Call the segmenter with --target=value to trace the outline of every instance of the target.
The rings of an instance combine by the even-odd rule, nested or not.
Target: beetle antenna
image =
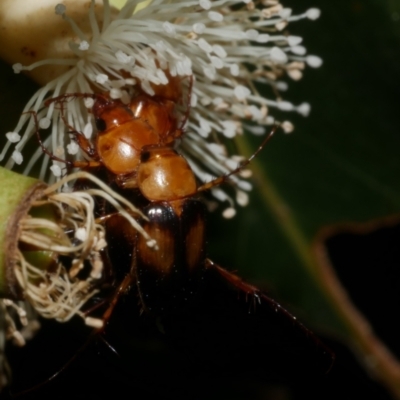
[[[92,93],[69,93],[65,94],[52,98],[45,100],[45,106],[48,107],[53,103],[57,106],[60,111],[60,115],[63,122],[65,126],[69,128],[71,133],[75,135],[82,135],[82,133],[78,131],[72,126],[68,122],[65,116],[65,111],[64,104],[65,102],[79,98],[96,100],[100,96],[96,94]]]
[[[23,114],[31,114],[34,120],[35,128],[36,126],[35,132],[38,142],[44,154],[45,153],[46,154],[53,160],[64,163],[66,164],[68,168],[72,168],[73,166],[72,162],[58,157],[56,156],[51,152],[47,149],[42,140],[39,132],[40,128],[39,121],[38,123],[37,113],[34,111],[27,111]]]
[[[279,124],[275,124],[271,130],[265,138],[261,144],[251,156],[247,159],[240,163],[239,163],[238,167],[228,173],[202,185],[197,189],[197,192],[205,191],[210,189],[221,184],[226,181],[229,177],[237,174],[251,162],[261,151],[264,147],[269,141],[280,126]]]
[[[188,76],[189,81],[189,85],[187,97],[187,107],[184,116],[182,120],[181,125],[181,126],[177,129],[182,131],[187,121],[188,121],[191,109],[191,101],[193,85],[193,75],[189,75],[191,76]]]

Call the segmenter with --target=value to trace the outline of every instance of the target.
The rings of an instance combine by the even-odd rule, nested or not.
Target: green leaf
[[[322,227],[344,222],[364,222],[400,212],[399,158],[400,138],[399,130],[400,122],[399,104],[400,82],[398,78],[400,38],[399,4],[392,1],[336,1],[322,0],[317,3],[322,11],[321,18],[313,23],[302,22],[301,27],[292,25],[291,34],[302,35],[309,53],[321,56],[325,62],[318,71],[307,68],[301,81],[291,83],[286,98],[295,103],[310,102],[313,110],[308,118],[283,116],[295,122],[296,129],[290,136],[276,135],[253,163],[255,174],[255,186],[250,205],[239,213],[235,221],[216,221],[211,228],[213,247],[211,256],[262,287],[267,288],[315,327],[343,338],[353,346],[361,346],[360,350],[365,358],[371,350],[357,331],[356,321],[349,320],[345,310],[327,290],[328,283],[323,277],[324,266],[319,264],[312,250],[313,240]],[[260,142],[259,138],[244,137],[239,140],[239,148],[249,156]],[[308,1],[288,1],[285,6],[293,6],[295,12],[311,7]],[[392,376],[385,383],[398,397],[400,388]]]

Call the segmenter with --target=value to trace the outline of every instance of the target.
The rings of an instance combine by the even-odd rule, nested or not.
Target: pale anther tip
[[[12,143],[16,143],[20,141],[21,137],[17,132],[10,132],[6,133],[6,138]]]
[[[236,210],[232,207],[230,207],[226,209],[222,212],[223,217],[227,219],[231,219],[232,218],[236,215]]]
[[[104,323],[103,320],[102,320],[98,318],[88,317],[86,317],[85,320],[85,324],[90,327],[99,329],[103,327]]]
[[[84,104],[86,108],[92,108],[94,104],[94,99],[92,98],[85,98],[84,100]]]
[[[306,61],[309,66],[315,68],[317,68],[321,66],[323,62],[323,61],[320,57],[312,55],[310,55],[306,57]]]
[[[54,164],[50,167],[50,169],[55,177],[60,177],[61,175],[61,169],[58,165]]]
[[[45,117],[43,118],[41,118],[39,122],[39,128],[41,129],[45,129],[49,128],[50,124],[51,124],[51,120],[49,118]]]
[[[21,63],[17,63],[12,66],[14,73],[18,74],[22,71],[23,67]]]
[[[147,246],[151,248],[153,247],[157,249],[158,248],[156,240],[152,239],[151,239],[147,241]]]
[[[308,116],[311,110],[311,107],[309,103],[301,103],[297,108],[297,112],[306,117],[307,116]]]
[[[307,18],[311,20],[315,20],[319,18],[321,13],[320,9],[316,8],[310,8],[306,13]]]
[[[83,51],[87,51],[89,49],[90,45],[87,41],[83,40],[85,41],[80,42],[79,46],[79,50]]]
[[[200,7],[204,9],[205,10],[209,10],[211,7],[211,2],[208,0],[200,0],[199,3]]]
[[[57,15],[61,15],[65,14],[66,10],[66,6],[64,4],[60,4],[60,3],[55,6],[55,12]]]

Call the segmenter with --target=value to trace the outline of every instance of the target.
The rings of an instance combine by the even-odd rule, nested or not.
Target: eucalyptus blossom
[[[68,93],[107,93],[112,98],[128,103],[138,90],[153,96],[155,86],[168,84],[170,77],[181,77],[183,87],[193,81],[187,101],[192,106],[179,149],[187,158],[199,180],[205,182],[236,168],[241,156],[228,154],[224,142],[244,133],[263,134],[277,121],[287,134],[294,129],[289,120],[276,120],[273,110],[292,111],[307,116],[310,110],[309,103],[294,104],[282,98],[281,93],[288,87],[285,79],[294,80],[301,79],[305,66],[318,67],[323,63],[319,57],[307,54],[301,37],[289,34],[288,25],[302,19],[316,20],[321,13],[317,8],[311,8],[296,16],[276,0],[216,0],[172,1],[154,0],[143,4],[136,0],[128,0],[120,10],[113,9],[107,0],[103,1],[102,14],[98,9],[98,5],[92,0],[85,31],[68,13],[68,7],[62,4],[55,5],[55,17],[62,19],[70,25],[73,35],[68,48],[50,59],[41,59],[28,66],[17,63],[13,66],[15,72],[32,71],[40,67],[52,65],[63,68],[60,75],[44,84],[29,101],[24,110],[37,112],[40,129],[48,128],[50,134],[42,140],[50,152],[60,158],[81,159],[86,156],[68,133],[68,127],[60,118],[60,110],[52,104],[49,108],[44,105],[45,99]],[[6,167],[26,163],[25,173],[29,173],[36,163],[41,163],[40,179],[50,180],[61,177],[64,165],[56,160],[51,162],[36,143],[36,153],[28,160],[24,160],[24,147],[31,142],[37,128],[30,114],[23,114],[13,132],[7,133],[8,142],[0,155],[0,159],[6,158]],[[65,104],[64,113],[69,125],[89,138],[95,129],[89,103],[76,99]],[[245,205],[249,201],[246,192],[252,188],[244,175],[231,177],[238,204]],[[233,208],[235,202],[223,189],[215,188],[211,191],[220,201],[228,201]],[[233,215],[231,206],[225,215]],[[61,38],[54,35],[55,42]]]

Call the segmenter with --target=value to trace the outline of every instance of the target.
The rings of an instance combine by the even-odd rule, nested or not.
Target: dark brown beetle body
[[[117,216],[107,221],[107,234],[112,252],[119,258],[118,250],[121,241],[128,239],[133,250],[131,276],[136,282],[143,309],[159,315],[184,309],[197,292],[205,269],[206,261],[205,209],[203,203],[194,197],[197,191],[195,177],[186,160],[169,146],[147,146],[142,149],[141,161],[137,171],[138,190],[148,203],[142,210],[147,219],[142,219],[141,224],[150,237],[156,241],[157,248],[149,247],[145,238],[135,232]],[[126,196],[135,195],[134,191],[123,190]],[[121,238],[121,223],[125,231]]]
[[[134,260],[138,291],[142,304],[146,309],[159,315],[185,309],[197,292],[201,283],[205,269],[206,254],[205,247],[205,225],[204,206],[200,201],[189,199],[169,202],[153,203],[146,207],[143,211],[149,221],[142,222],[144,228],[151,237],[157,241],[158,250],[150,249],[142,236],[137,235]],[[180,216],[176,212],[176,207],[180,207]]]
[[[202,203],[194,198],[197,192],[196,178],[187,161],[172,148],[175,140],[182,135],[182,127],[178,127],[178,119],[176,105],[182,95],[179,80],[171,78],[170,84],[157,86],[153,97],[143,93],[135,97],[127,106],[118,100],[113,100],[103,95],[75,94],[62,96],[49,100],[62,106],[68,97],[89,97],[95,100],[91,111],[98,131],[91,142],[81,132],[73,131],[76,139],[82,150],[93,159],[89,161],[75,161],[70,163],[71,167],[100,168],[107,170],[111,181],[121,188],[125,197],[135,204],[139,192],[148,204],[142,209],[148,220],[142,220],[143,229],[157,242],[157,247],[149,247],[147,241],[118,216],[112,216],[106,221],[109,247],[114,248],[117,254],[121,240],[127,242],[132,249],[132,268],[123,285],[129,286],[128,280],[136,282],[143,309],[157,313],[175,310],[184,307],[195,294],[200,283],[206,260],[205,244],[204,207]]]
[[[157,247],[149,247],[146,240],[118,215],[110,216],[106,221],[106,233],[112,268],[122,265],[130,270],[118,280],[119,284],[103,317],[104,322],[108,321],[121,295],[125,293],[134,285],[138,291],[142,309],[158,316],[178,313],[189,305],[198,291],[204,275],[209,272],[221,278],[232,289],[252,299],[255,306],[262,303],[282,326],[288,326],[296,332],[304,343],[321,354],[329,370],[334,357],[318,338],[275,301],[234,274],[225,270],[206,258],[205,212],[203,204],[195,198],[197,194],[225,182],[230,176],[237,173],[257,155],[276,130],[276,125],[254,154],[240,166],[228,174],[198,187],[195,176],[187,161],[173,149],[174,140],[181,136],[184,123],[188,116],[187,111],[180,128],[174,105],[181,96],[180,82],[172,79],[170,84],[160,87],[154,97],[142,93],[128,105],[109,99],[105,96],[80,94],[66,95],[50,100],[62,106],[68,97],[94,98],[95,102],[92,110],[98,131],[93,143],[85,138],[81,132],[73,131],[80,148],[91,157],[92,161],[77,161],[68,163],[71,167],[86,168],[101,168],[109,174],[110,183],[117,185],[126,198],[136,204],[140,201],[144,204],[142,210],[146,218],[141,223],[146,232],[157,242]]]
[[[149,220],[142,222],[144,228],[151,238],[156,240],[158,248],[150,248],[142,236],[136,234],[137,240],[135,250],[134,263],[138,289],[143,306],[150,311],[162,312],[166,310],[179,309],[188,304],[188,300],[196,293],[205,268],[205,212],[203,204],[192,197],[197,190],[195,177],[186,160],[169,147],[147,146],[142,149],[141,163],[138,169],[137,177],[139,189],[143,195],[151,202],[143,211]]]

